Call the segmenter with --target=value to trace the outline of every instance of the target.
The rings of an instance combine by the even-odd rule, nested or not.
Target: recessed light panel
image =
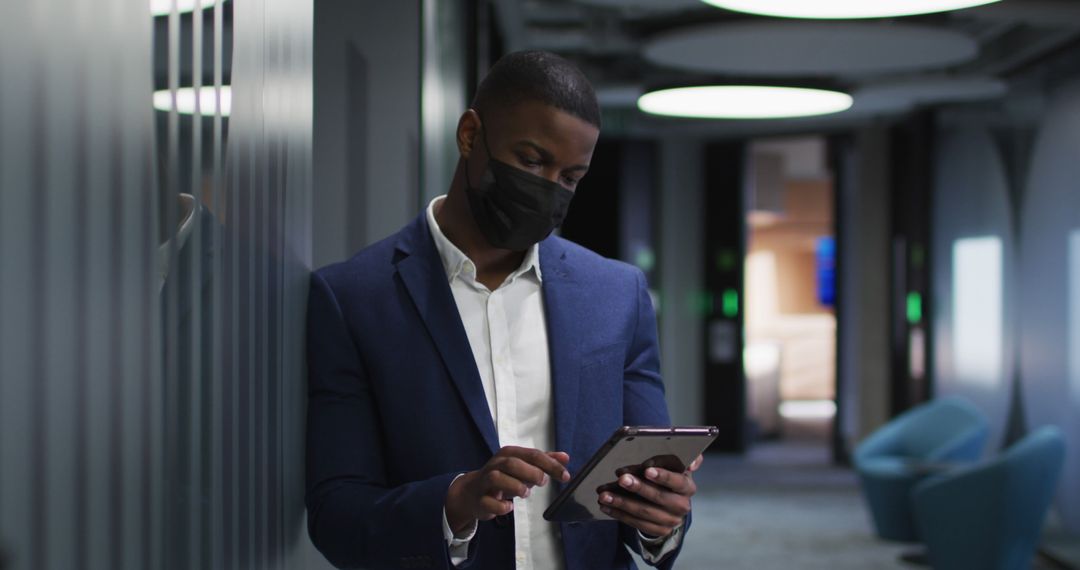
[[[650,114],[675,117],[717,119],[765,119],[802,117],[829,114],[845,110],[851,106],[852,98],[845,93],[818,89],[766,86],[695,86],[660,90],[647,93],[638,100],[639,109]]]
[[[854,19],[896,17],[950,11],[994,3],[1001,0],[812,0],[702,0],[706,3],[717,7],[740,12],[777,17],[816,19]]]
[[[176,5],[176,9],[178,13],[186,13],[195,11],[197,9],[207,9],[212,7],[217,3],[213,0],[150,0],[150,10],[152,16],[166,16],[170,14],[172,10],[173,2],[175,1]]]
[[[218,99],[215,87],[211,86],[204,86],[199,89],[199,111],[202,116],[213,116],[216,112]],[[176,111],[181,114],[195,114],[196,104],[195,90],[190,87],[184,87],[176,90]],[[153,107],[160,111],[171,111],[173,107],[172,91],[167,90],[153,92]],[[221,116],[228,117],[231,111],[231,86],[222,86],[220,90]]]

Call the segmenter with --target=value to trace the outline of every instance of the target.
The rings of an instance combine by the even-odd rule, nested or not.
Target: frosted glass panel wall
[[[954,374],[959,381],[995,389],[1001,378],[1002,348],[1002,246],[1000,238],[992,237],[961,238],[954,243],[952,256],[953,286],[952,290],[953,358]]]
[[[0,546],[13,569],[160,567],[163,523],[162,420],[158,300],[154,277],[156,198],[151,168],[152,140],[150,17],[146,4],[107,0],[99,2],[52,1],[0,3],[0,217]]]
[[[1080,380],[1080,162],[1076,157],[1076,149],[1080,147],[1080,83],[1074,83],[1053,94],[1040,122],[1039,131],[1032,152],[1023,205],[1020,241],[1021,264],[1020,315],[1021,332],[1020,355],[1024,411],[1029,428],[1056,424],[1065,434],[1067,448],[1063,481],[1056,502],[1063,520],[1075,532],[1080,533],[1080,487],[1074,483],[1080,479]]]
[[[302,495],[304,386],[302,342],[310,252],[311,2],[284,0],[217,1],[192,12],[175,11],[187,2],[160,2],[161,15],[152,15],[150,0],[0,2],[0,276],[0,549],[3,569],[315,568],[304,531]]]
[[[940,129],[936,143],[932,222],[932,300],[935,391],[937,395],[960,395],[974,402],[989,418],[991,430],[989,448],[998,448],[1003,440],[1011,399],[1011,383],[1015,362],[1015,328],[1012,296],[1016,277],[1013,229],[1008,194],[1008,185],[1001,154],[989,132],[983,127],[953,126]]]

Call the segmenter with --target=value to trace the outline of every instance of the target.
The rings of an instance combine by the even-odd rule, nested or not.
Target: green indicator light
[[[725,289],[722,295],[722,307],[723,315],[728,318],[733,318],[737,317],[739,310],[739,296],[738,291],[732,288]]]
[[[920,293],[916,292],[908,292],[906,305],[908,322],[913,325],[921,322],[922,318],[922,299]]]

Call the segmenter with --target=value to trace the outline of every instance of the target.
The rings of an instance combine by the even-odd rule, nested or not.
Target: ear
[[[456,140],[459,151],[461,157],[467,159],[475,147],[475,143],[478,139],[481,122],[479,115],[475,110],[470,108],[463,113],[459,120],[456,133]]]

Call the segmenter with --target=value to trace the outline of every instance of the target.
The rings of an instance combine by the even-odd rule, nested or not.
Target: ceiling
[[[949,13],[893,19],[858,21],[801,21],[752,16],[715,8],[698,0],[494,0],[498,25],[508,50],[543,49],[559,53],[575,61],[593,81],[605,112],[605,122],[620,131],[681,132],[708,134],[746,134],[843,127],[875,118],[896,116],[921,106],[998,98],[1008,92],[1013,79],[1049,56],[1080,41],[1080,0],[1005,0],[997,4]],[[691,121],[648,117],[635,110],[636,97],[650,87],[739,80],[772,83],[836,87],[854,94],[855,103],[851,110],[828,117],[774,121]]]

